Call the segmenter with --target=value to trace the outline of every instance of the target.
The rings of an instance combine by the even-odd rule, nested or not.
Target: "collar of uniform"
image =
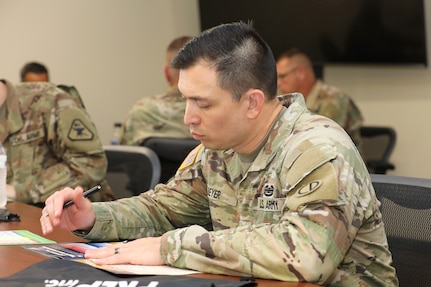
[[[305,101],[303,95],[299,93],[293,93],[291,96],[291,103],[286,109],[286,107],[282,109],[277,120],[275,122],[267,138],[265,143],[253,163],[250,167],[248,171],[250,172],[255,171],[259,171],[266,168],[275,155],[277,150],[284,148],[283,143],[286,139],[292,132],[295,124],[297,120],[306,110]]]

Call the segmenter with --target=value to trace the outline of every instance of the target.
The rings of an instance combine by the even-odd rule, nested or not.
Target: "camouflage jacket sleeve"
[[[105,203],[93,203],[97,219],[90,233],[85,234],[85,238],[99,240],[118,240],[133,239],[151,236],[160,236],[167,231],[195,224],[202,225],[211,230],[211,223],[205,186],[197,174],[197,170],[187,170],[191,173],[188,180],[170,181],[167,185],[159,184],[154,189],[143,193],[138,196],[120,199],[115,202]]]
[[[107,161],[95,127],[86,111],[82,108],[67,94],[56,89],[57,94],[52,99],[53,104],[49,104],[49,96],[44,100],[38,100],[38,105],[31,108],[35,110],[42,110],[46,109],[46,113],[41,113],[46,129],[39,129],[41,135],[40,142],[36,140],[11,147],[12,161],[15,157],[18,161],[24,161],[19,156],[15,156],[15,150],[32,157],[32,163],[24,166],[19,170],[14,170],[14,185],[17,191],[17,200],[36,203],[45,201],[48,196],[65,186],[80,186],[87,188],[99,183],[105,178]],[[23,135],[15,135],[11,141],[19,139]],[[104,193],[113,193],[108,189],[104,189]]]

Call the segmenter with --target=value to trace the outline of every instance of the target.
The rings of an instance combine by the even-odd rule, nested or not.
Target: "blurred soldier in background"
[[[48,82],[50,81],[49,77],[49,73],[48,70],[45,65],[42,64],[37,62],[30,62],[23,66],[21,70],[20,75],[21,82]]]
[[[187,36],[183,36],[175,39],[168,45],[166,52],[166,62],[164,68],[165,77],[169,85],[167,91],[163,94],[150,97],[144,97],[137,102],[135,104],[129,112],[128,116],[125,122],[122,126],[122,134],[120,144],[133,145],[140,145],[146,138],[153,137],[188,138],[192,138],[188,127],[184,123],[185,102],[182,98],[182,96],[177,87],[179,75],[179,71],[171,67],[172,60],[177,53],[191,37]]]
[[[331,86],[316,78],[311,60],[304,52],[294,48],[282,53],[279,57],[276,64],[278,77],[278,85],[280,92],[284,94],[288,93],[297,92],[302,93],[305,98],[307,107],[310,111],[327,117],[338,123],[349,135],[360,151],[362,151],[362,142],[360,134],[360,129],[363,122],[363,118],[359,109],[352,99],[346,93],[335,87]]]
[[[2,79],[0,83],[0,139],[7,152],[7,180],[8,198],[36,205],[43,206],[45,201],[51,194],[65,186],[79,186],[86,189],[98,184],[102,184],[102,191],[90,198],[96,201],[106,201],[114,199],[114,195],[104,179],[106,174],[107,160],[95,127],[88,114],[77,99],[50,83],[43,82],[35,83],[22,83],[14,85]]]

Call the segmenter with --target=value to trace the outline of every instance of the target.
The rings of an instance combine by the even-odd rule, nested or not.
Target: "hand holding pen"
[[[40,220],[43,234],[47,234],[53,231],[56,226],[69,231],[80,230],[87,230],[91,229],[95,221],[95,215],[92,204],[89,200],[85,199],[101,189],[100,184],[84,192],[80,186],[74,189],[67,187],[53,194],[46,200]],[[70,207],[74,205],[74,209]]]
[[[101,189],[101,188],[100,184],[89,189],[83,193],[83,197],[87,198],[93,194],[97,192]],[[70,200],[65,203],[64,202],[63,208],[65,208],[75,203],[71,200]]]

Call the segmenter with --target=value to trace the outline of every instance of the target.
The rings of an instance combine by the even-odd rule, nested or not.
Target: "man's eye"
[[[206,102],[201,101],[197,100],[196,103],[199,108],[208,108],[209,106],[210,105]]]

